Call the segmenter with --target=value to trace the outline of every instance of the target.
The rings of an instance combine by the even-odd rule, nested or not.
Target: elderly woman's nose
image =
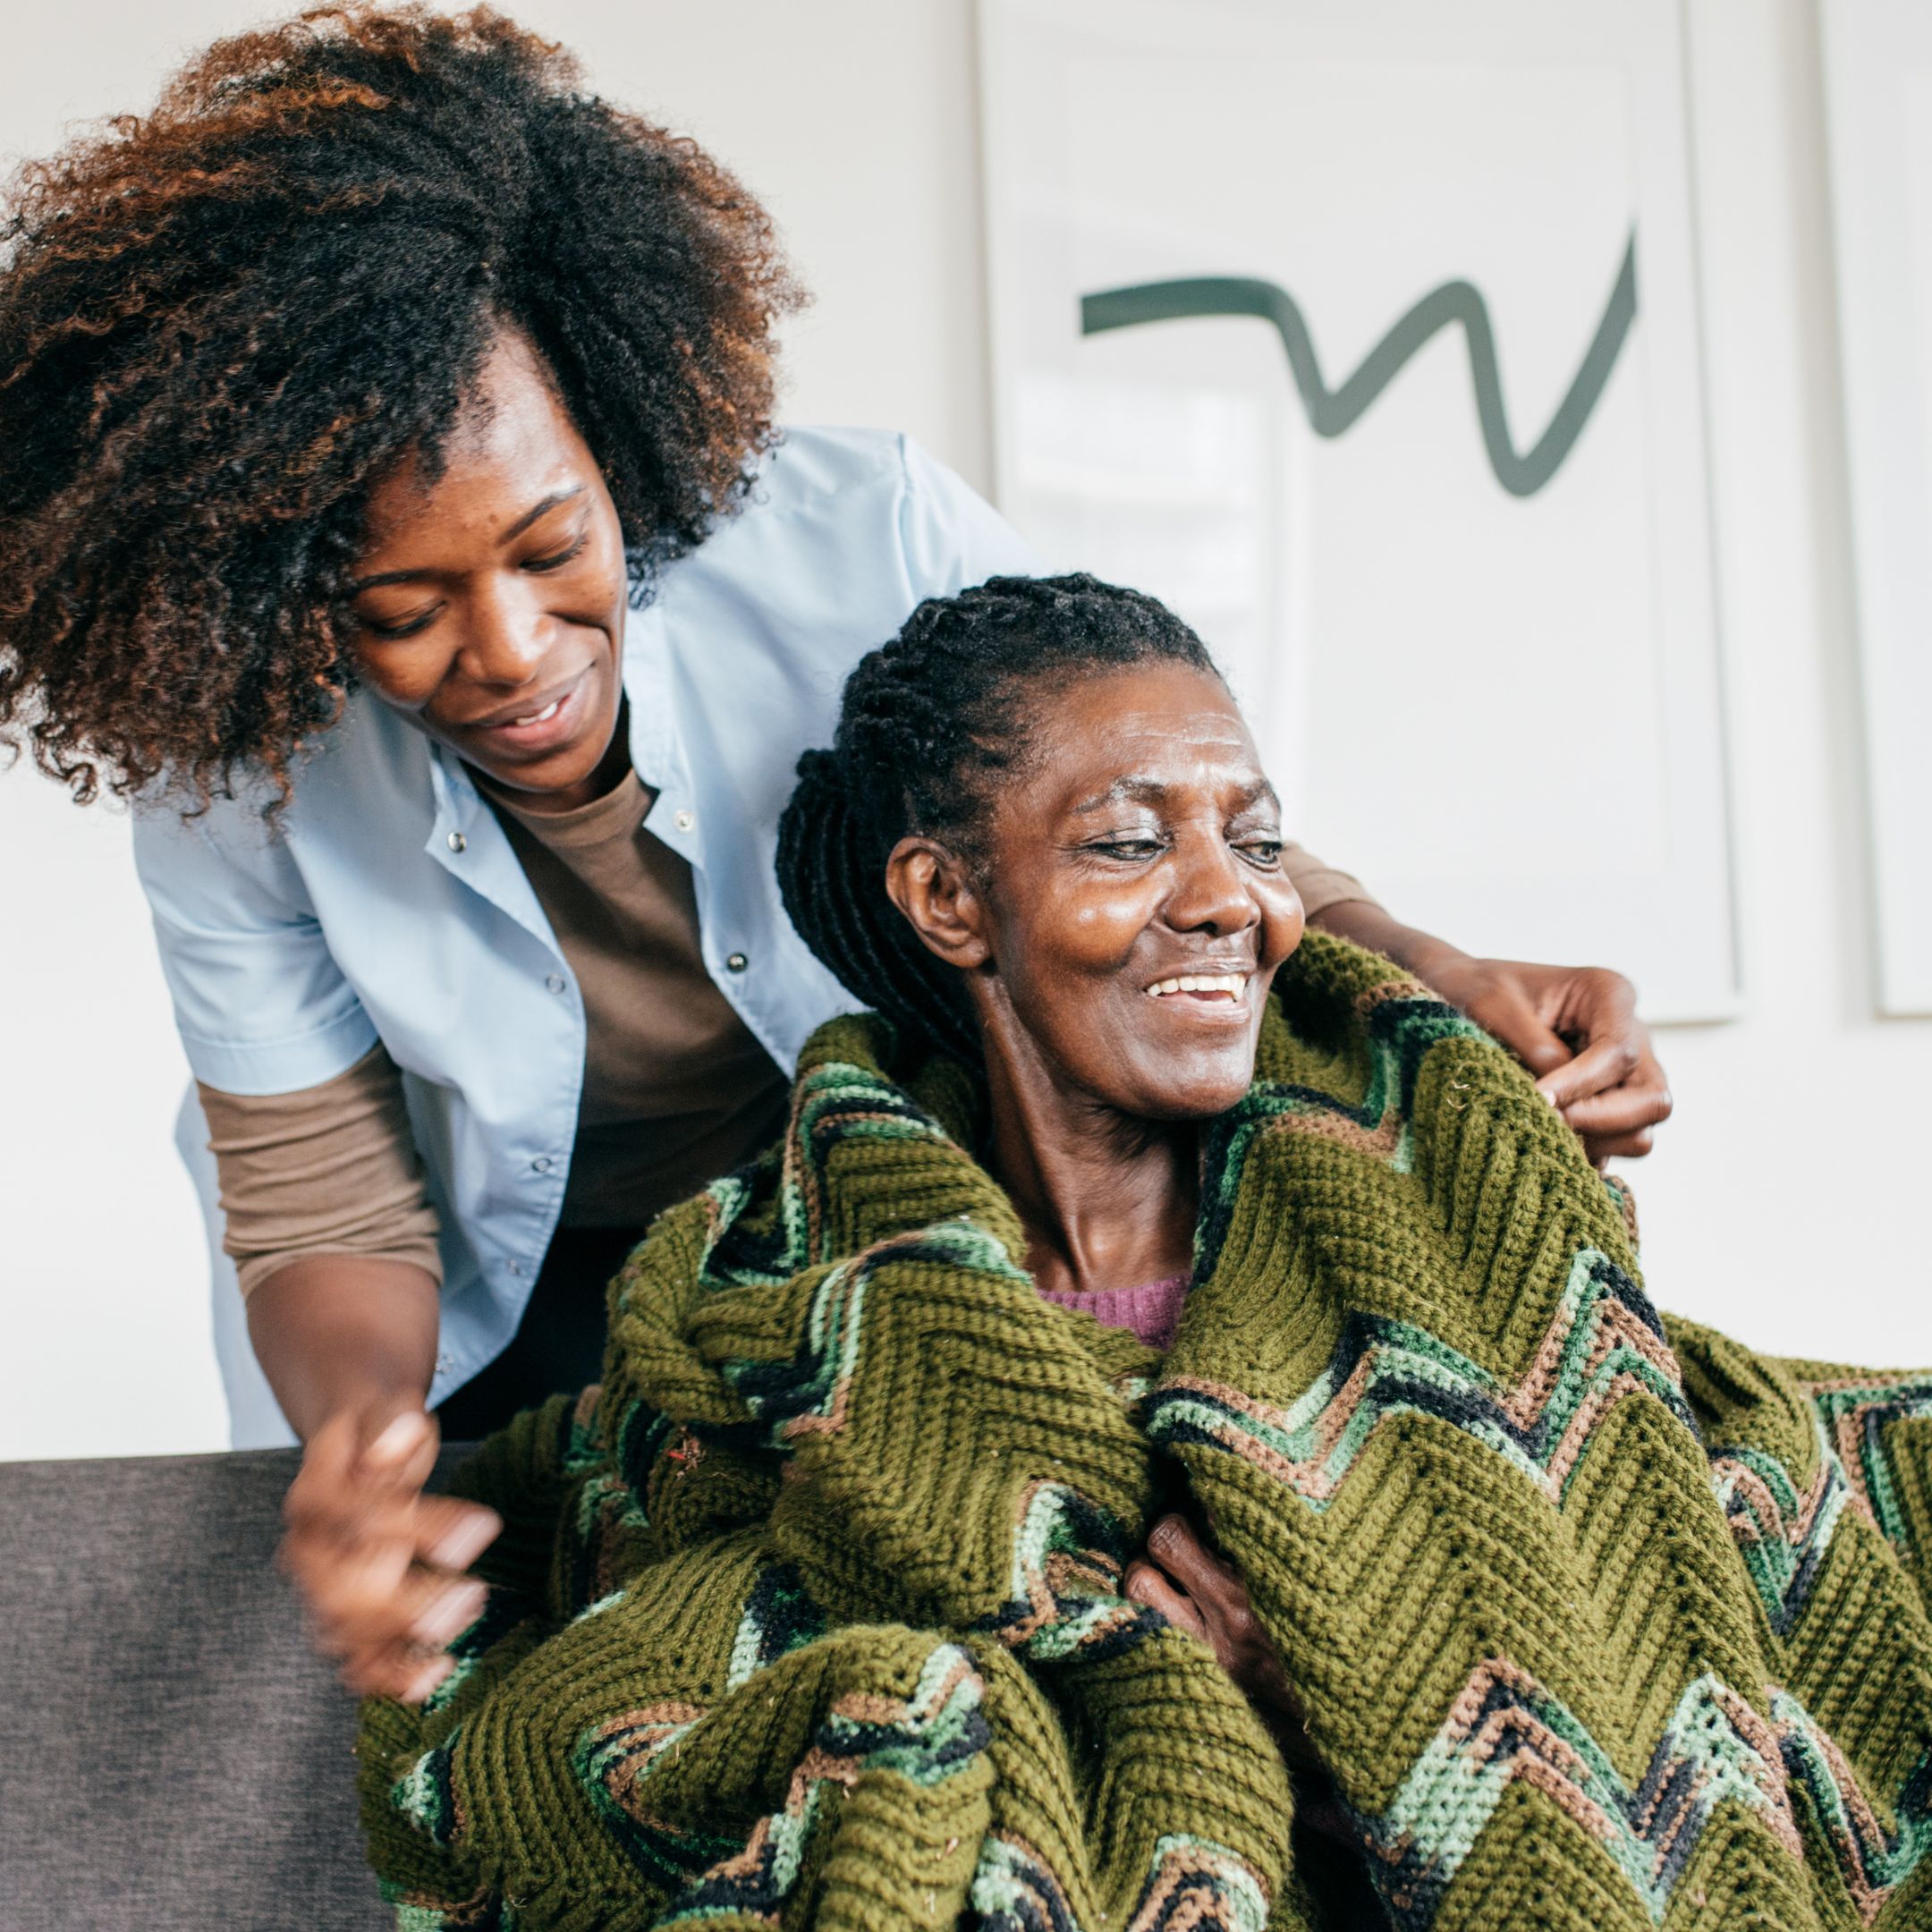
[[[1260,921],[1261,908],[1250,877],[1240,859],[1217,832],[1211,835],[1183,837],[1176,843],[1174,884],[1166,905],[1168,923],[1185,930],[1206,930],[1217,934],[1243,931]]]

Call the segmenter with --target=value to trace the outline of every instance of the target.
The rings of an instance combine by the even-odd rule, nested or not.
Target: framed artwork
[[[1738,987],[1678,0],[980,0],[997,485],[1002,509],[1054,560],[1159,594],[1202,631],[1250,710],[1293,833],[1414,919],[1496,954],[1618,964],[1637,978],[1648,1018],[1704,1021],[1736,1012]]]
[[[1932,1014],[1932,11],[1920,0],[1826,0],[1823,13],[1827,117],[1849,457],[1880,1006],[1893,1014]]]

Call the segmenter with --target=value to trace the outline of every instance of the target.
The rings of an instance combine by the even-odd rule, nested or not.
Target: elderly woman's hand
[[[1250,1601],[1248,1591],[1235,1569],[1207,1546],[1185,1517],[1170,1512],[1158,1519],[1148,1534],[1146,1555],[1129,1563],[1123,1583],[1125,1595],[1160,1612],[1171,1623],[1205,1640],[1233,1682],[1267,1716],[1299,1726],[1299,1716],[1279,1659]]]

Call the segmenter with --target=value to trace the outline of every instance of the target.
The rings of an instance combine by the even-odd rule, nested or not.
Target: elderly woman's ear
[[[886,893],[930,952],[951,966],[968,971],[987,963],[992,952],[985,934],[985,905],[962,860],[940,843],[923,836],[908,836],[898,841],[886,863]]]

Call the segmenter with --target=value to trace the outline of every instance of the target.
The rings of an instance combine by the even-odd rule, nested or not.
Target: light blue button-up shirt
[[[363,692],[303,765],[280,830],[265,829],[258,801],[222,801],[195,819],[154,806],[136,817],[135,850],[187,1058],[200,1081],[241,1095],[295,1091],[335,1077],[380,1040],[402,1070],[413,1131],[442,1221],[443,1316],[432,1403],[475,1375],[513,1336],[557,1223],[570,1166],[586,1052],[586,1019],[577,983],[508,840],[459,758]],[[1037,573],[1038,559],[984,501],[905,437],[872,430],[793,430],[767,463],[752,504],[664,575],[656,601],[628,621],[623,659],[634,768],[657,792],[649,826],[692,866],[705,964],[752,1032],[787,1070],[814,1028],[853,1002],[803,945],[783,911],[775,874],[775,830],[802,750],[831,741],[842,685],[858,657],[894,633],[918,602],[1004,573]],[[180,1137],[209,1217],[218,1347],[237,1444],[290,1439],[245,1343],[199,1105],[191,1095]]]

